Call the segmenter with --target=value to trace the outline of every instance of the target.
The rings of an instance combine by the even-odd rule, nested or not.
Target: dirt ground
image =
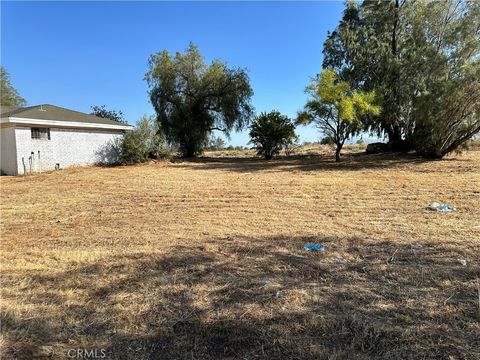
[[[251,153],[212,153],[194,161],[157,162],[139,166],[74,169],[22,177],[1,177],[1,295],[2,359],[71,359],[86,355],[112,359],[480,359],[480,150],[471,151],[439,161],[425,161],[412,155],[368,155],[346,151],[345,160],[337,165],[328,151],[311,148],[286,158],[267,161],[251,157]],[[454,213],[441,213],[425,209],[430,201],[443,201],[458,208]],[[307,243],[326,243],[325,252],[307,252],[303,246]],[[466,266],[457,262],[465,258]]]

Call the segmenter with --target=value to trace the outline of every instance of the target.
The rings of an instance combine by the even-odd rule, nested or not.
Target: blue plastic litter
[[[306,244],[304,245],[304,249],[308,251],[324,251],[325,249],[325,244],[321,243],[323,244]]]
[[[455,208],[452,207],[446,204],[441,204],[438,209],[438,211],[444,211],[448,212],[455,211]]]
[[[451,212],[456,210],[455,208],[449,205],[443,203],[433,202],[426,207],[430,210],[445,212]]]

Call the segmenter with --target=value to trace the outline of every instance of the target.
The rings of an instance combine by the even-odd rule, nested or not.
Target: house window
[[[34,139],[46,140],[50,140],[50,128],[31,128],[31,138]]]

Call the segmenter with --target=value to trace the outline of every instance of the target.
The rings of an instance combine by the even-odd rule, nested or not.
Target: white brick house
[[[116,160],[117,156],[111,145],[119,138],[123,137],[124,131],[133,129],[133,127],[119,122],[51,105],[39,105],[14,110],[5,108],[1,108],[0,133],[0,157],[1,173],[8,175],[14,175],[46,171],[74,166],[88,165],[98,163],[110,163]]]

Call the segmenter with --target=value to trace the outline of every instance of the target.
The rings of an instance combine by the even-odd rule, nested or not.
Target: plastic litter
[[[304,245],[304,249],[308,251],[324,251],[325,249],[325,244],[321,243],[323,244],[306,244]]]
[[[411,249],[416,250],[418,250],[423,249],[423,245],[419,244],[412,244],[411,247]]]
[[[449,212],[450,212],[457,210],[453,207],[449,205],[442,203],[436,202],[432,202],[428,204],[427,209],[434,211]]]
[[[346,262],[347,261],[342,258],[336,258],[335,261],[335,263],[340,264],[345,264]]]
[[[458,258],[457,261],[458,262],[464,266],[468,265],[467,264],[466,260],[462,258]]]

